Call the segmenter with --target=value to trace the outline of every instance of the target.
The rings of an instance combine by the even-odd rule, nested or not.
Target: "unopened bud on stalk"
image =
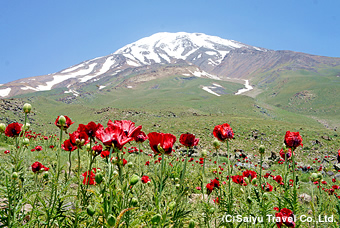
[[[176,204],[175,200],[174,202],[173,200],[170,204],[169,202],[169,209],[172,210],[175,208]]]
[[[260,154],[264,154],[265,152],[265,146],[264,145],[260,145],[259,148],[259,152]]]
[[[114,216],[110,214],[108,217],[107,222],[110,227],[114,226],[116,223],[116,218]]]
[[[267,201],[269,197],[268,198],[268,193],[266,192],[264,193],[263,194],[263,200]]]
[[[86,146],[86,150],[89,151],[91,150],[91,148],[90,144],[87,144]]]
[[[49,172],[47,170],[45,173],[44,171],[43,178],[46,180],[48,180],[49,176]]]
[[[138,199],[135,197],[134,196],[131,200],[132,207],[133,205],[134,207],[137,206],[138,202]]]
[[[315,182],[318,178],[318,174],[316,173],[312,173],[310,177],[312,182]]]
[[[65,126],[66,122],[66,118],[62,115],[59,117],[58,124],[61,126]]]
[[[100,184],[102,182],[103,178],[103,176],[101,172],[97,173],[95,176],[95,180],[97,184]]]
[[[161,220],[161,215],[159,214],[154,215],[151,219],[151,222],[154,224],[158,224]]]
[[[95,212],[95,210],[92,205],[88,205],[87,209],[87,213],[89,216],[93,216]]]
[[[133,167],[133,163],[132,162],[128,162],[127,166],[129,167],[127,168],[132,168]]]
[[[137,183],[140,179],[140,177],[136,175],[135,176],[134,174],[130,180],[130,185],[134,185],[137,184]]]
[[[29,142],[30,142],[28,138],[24,138],[22,143],[24,144],[22,145],[26,145],[25,146],[29,144]]]
[[[113,176],[115,176],[119,174],[115,169],[112,173]]]
[[[6,125],[4,123],[0,123],[0,133],[4,133],[6,128]]]
[[[248,204],[252,204],[252,199],[249,195],[247,198],[247,202]]]
[[[256,185],[257,183],[257,178],[253,178],[251,181],[251,184]]]
[[[191,228],[195,228],[195,222],[192,220],[189,221],[189,226],[187,227]]]
[[[219,149],[220,147],[220,142],[219,141],[215,139],[213,142],[213,146],[215,149]]]
[[[27,129],[28,131],[30,127],[30,123],[26,123],[23,127],[23,129],[27,131]]]
[[[18,178],[18,173],[17,172],[13,172],[12,175],[12,179],[15,180]]]
[[[27,103],[25,103],[23,107],[23,111],[26,113],[30,113],[32,107],[31,104]]]
[[[244,192],[243,188],[240,188],[241,193],[245,193]]]
[[[206,157],[208,153],[207,150],[203,149],[205,150],[202,150],[202,157]]]

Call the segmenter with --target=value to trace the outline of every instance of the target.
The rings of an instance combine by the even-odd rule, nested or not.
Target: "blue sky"
[[[158,32],[198,32],[239,41],[246,44],[277,50],[290,50],[325,56],[340,57],[340,1],[336,0],[199,0],[192,1],[186,0],[143,0],[110,1],[106,0],[95,1],[85,0],[60,0],[56,1],[36,0],[32,1],[22,0],[0,0],[0,84],[22,78],[53,73],[86,60],[107,55],[128,44]]]

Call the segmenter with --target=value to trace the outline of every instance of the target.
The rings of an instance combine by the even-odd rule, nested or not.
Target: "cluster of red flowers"
[[[22,127],[23,125],[19,123],[15,122],[16,123],[12,123],[7,126],[5,130],[5,135],[8,137],[18,137],[20,134],[22,130]]]
[[[95,179],[95,175],[97,171],[97,169],[99,170],[99,168],[95,168],[93,168],[90,173],[90,175],[88,175],[88,171],[85,172],[81,175],[84,177],[83,182],[84,185],[94,185],[96,184]]]
[[[209,193],[210,195],[215,188],[219,189],[218,188],[220,187],[220,183],[218,178],[214,178],[216,179],[209,181],[211,182],[206,185],[208,195]]]
[[[278,211],[278,213],[275,213],[276,220],[276,224],[278,228],[281,228],[283,224],[284,225],[288,227],[295,227],[294,215],[292,211],[286,208],[282,208],[280,211],[278,207],[274,208],[274,209]]]
[[[46,167],[39,162],[38,161],[34,163],[31,165],[31,166],[33,173],[37,173],[43,171],[47,171],[50,169]]]

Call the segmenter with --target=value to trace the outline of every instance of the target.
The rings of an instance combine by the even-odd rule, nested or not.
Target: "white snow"
[[[0,95],[1,97],[5,97],[8,96],[11,90],[11,88],[7,88],[3,89],[0,89]]]
[[[217,51],[207,51],[206,54],[219,57],[216,61],[219,65],[222,60],[229,51],[226,50],[244,47],[247,46],[236,41],[224,39],[215,36],[211,36],[200,33],[187,33],[183,32],[173,33],[161,32],[141,39],[133,43],[127,45],[117,50],[114,54],[122,54],[128,59],[137,61],[146,65],[150,65],[153,61],[157,63],[161,62],[160,57],[169,62],[171,62],[169,58],[165,57],[165,54],[156,54],[160,53],[159,49],[166,53],[167,56],[179,59],[186,59],[191,54],[201,48],[211,49]],[[200,53],[194,60],[201,57]]]
[[[136,62],[129,59],[127,59],[127,64],[132,66],[136,66],[136,67],[140,66],[140,64]]]
[[[70,91],[66,91],[63,93],[71,93],[75,96],[77,96],[75,97],[79,96],[79,93],[77,91],[70,89],[68,90]]]
[[[214,86],[223,88],[224,87],[218,84],[214,83],[213,83]]]
[[[67,73],[75,70],[79,68],[84,66],[84,64],[79,64],[77,65],[76,65],[72,67],[65,70],[61,71],[61,73]]]
[[[94,63],[90,64],[88,69],[84,69],[80,70],[79,71],[64,75],[58,75],[58,74],[53,76],[53,80],[45,83],[47,84],[45,85],[40,85],[35,88],[39,90],[40,91],[52,90],[50,89],[55,85],[60,83],[68,79],[73,78],[91,73],[93,70],[93,69],[97,63]]]
[[[101,86],[103,85],[99,86],[99,90],[100,90],[106,87],[107,86]]]
[[[207,86],[203,86],[203,88],[202,89],[214,95],[219,96],[221,96],[210,89],[216,88],[217,87],[213,87],[209,86],[211,87]]]
[[[254,88],[249,84],[249,80],[244,80],[245,82],[245,88],[241,89],[238,90],[235,94],[235,95],[239,95],[245,92],[252,90]]]
[[[3,84],[0,84],[1,87]]]
[[[210,51],[206,51],[205,53],[209,55],[216,55],[216,52]]]
[[[184,76],[191,76],[191,74],[181,74]]]
[[[80,82],[85,82],[93,78],[103,74],[107,72],[111,67],[113,64],[114,66],[115,61],[113,61],[112,56],[111,56],[107,58],[103,64],[100,70],[93,75],[88,75],[80,79]]]
[[[127,88],[131,88],[130,89],[134,87],[130,86],[127,86]]]
[[[30,90],[39,91],[39,90],[30,86],[25,86],[27,87],[21,87],[22,90]]]
[[[30,79],[28,80],[37,80],[34,78]]]
[[[199,69],[196,69],[198,70],[193,72],[189,70],[191,74],[192,73],[194,76],[198,77],[205,76],[212,79],[217,80],[221,80],[220,78],[214,75],[208,73],[204,71],[199,71]]]

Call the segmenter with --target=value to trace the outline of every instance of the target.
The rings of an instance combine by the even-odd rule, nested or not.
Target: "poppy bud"
[[[259,152],[260,154],[264,154],[265,152],[265,146],[264,145],[260,145],[259,148]]]
[[[173,210],[176,205],[176,202],[175,201],[171,201],[173,202],[169,203],[169,209],[172,210]]]
[[[241,193],[245,194],[244,193],[244,192],[243,188],[240,188]]]
[[[137,206],[138,203],[138,199],[135,197],[134,196],[131,200],[131,204],[134,206]]]
[[[159,214],[154,215],[151,219],[151,222],[154,224],[158,224],[161,220],[161,215]]]
[[[97,173],[95,176],[95,180],[97,184],[100,184],[102,182],[103,178],[103,177],[102,173]]]
[[[180,184],[177,184],[175,185],[177,190],[178,189],[180,188]]]
[[[244,180],[246,184],[249,184],[249,178],[248,177],[244,177]]]
[[[209,213],[213,214],[215,212],[215,208],[213,206],[211,209],[210,207]]]
[[[62,115],[59,117],[58,124],[61,126],[65,126],[66,122],[66,118]]]
[[[87,209],[87,213],[89,216],[93,216],[95,212],[95,209],[91,206],[93,205],[88,205]]]
[[[263,200],[268,200],[268,193],[266,192],[264,193],[263,194]]]
[[[110,214],[108,217],[107,222],[110,227],[114,226],[116,223],[116,218],[114,216]]]
[[[115,169],[112,173],[113,176],[115,176],[119,174]]]
[[[24,130],[29,130],[30,126],[30,123],[26,123],[23,127]]]
[[[257,178],[253,178],[251,181],[251,184],[256,185],[257,183]]]
[[[207,150],[202,150],[202,157],[206,157],[208,153]]]
[[[213,146],[215,149],[219,149],[220,147],[220,142],[219,141],[215,139],[213,142]]]
[[[28,138],[24,138],[22,142],[24,144],[22,145],[26,145],[25,146],[29,144],[29,139]]]
[[[15,180],[18,178],[18,173],[17,172],[13,172],[12,175],[12,179]]]
[[[133,163],[132,162],[128,162],[127,166],[129,167],[127,168],[132,168],[133,167]]]
[[[321,173],[317,173],[318,179],[319,180],[323,179],[322,178],[322,174]]]
[[[192,220],[189,221],[189,226],[187,227],[191,228],[195,228],[195,222]]]
[[[49,176],[49,172],[47,170],[45,173],[44,171],[43,178],[46,180],[48,180]]]
[[[140,179],[140,177],[136,175],[135,176],[134,174],[130,180],[130,185],[134,185],[137,184],[137,183]]]
[[[6,125],[4,123],[0,123],[0,133],[4,133],[6,128]]]
[[[177,183],[179,182],[179,178],[176,177],[175,180],[176,184]]]
[[[315,182],[318,178],[318,174],[316,173],[312,173],[310,177],[312,182]]]
[[[247,202],[248,204],[252,204],[252,199],[249,195],[247,198]]]
[[[26,113],[30,113],[32,107],[31,104],[25,103],[23,107],[23,111]]]
[[[86,150],[89,151],[91,150],[91,145],[89,144],[86,145]]]

